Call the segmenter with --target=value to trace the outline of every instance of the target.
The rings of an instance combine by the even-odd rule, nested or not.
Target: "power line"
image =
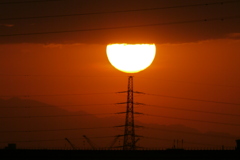
[[[233,116],[240,117],[240,115],[238,114],[230,114],[226,113],[214,112],[207,111],[197,110],[182,108],[169,107],[165,106],[153,105],[148,105],[146,106],[161,108],[169,109],[176,110],[180,110],[192,112],[198,112],[203,113],[214,114],[218,115]]]
[[[67,107],[65,106],[72,107],[87,106],[98,106],[102,105],[100,106],[105,105],[114,105],[114,103],[107,103],[109,104],[105,103],[107,104],[85,104],[85,105],[83,104],[79,105],[81,104],[71,105],[56,105],[40,106],[32,106],[26,105],[22,106],[18,105],[20,106],[11,106],[13,105],[9,106],[1,107],[0,108],[4,108],[8,109],[15,108],[21,109],[30,108],[50,108],[63,107]]]
[[[203,143],[193,142],[184,141],[184,143],[194,144],[203,145],[216,146],[221,146],[222,148],[222,145],[210,144]],[[153,137],[145,137],[143,138],[150,139],[159,140],[170,141],[174,141],[170,139],[165,139]]]
[[[13,131],[15,130],[11,131],[0,131],[0,133],[24,133],[39,132],[49,132],[62,131],[66,131],[79,130],[94,129],[100,129],[115,128],[113,127],[87,127],[85,128],[79,128],[65,129],[56,129],[42,130],[35,130],[23,131],[17,130]]]
[[[65,141],[65,139],[63,138],[61,139],[51,139],[37,140],[28,140],[14,141],[0,141],[0,143],[7,143],[11,142],[18,143],[27,143],[36,142],[40,142],[55,141]],[[87,137],[92,139],[107,138],[112,138],[117,136],[102,136],[98,137]],[[77,139],[79,139],[82,140],[80,139],[84,140],[84,138],[83,137],[77,138],[70,138],[72,137],[68,138],[72,140]]]
[[[202,120],[190,119],[175,117],[171,117],[159,115],[145,114],[143,114],[143,115],[155,117],[158,117],[172,119],[176,119],[180,120],[191,121],[205,123],[210,123],[224,125],[236,126],[240,126],[240,124],[226,123],[221,122],[207,121]]]
[[[205,136],[209,137],[222,138],[232,139],[236,139],[236,137],[225,136],[219,135],[208,134],[200,133],[188,132],[176,130],[170,130],[158,128],[148,127],[143,127],[143,129],[160,130],[159,131],[167,132],[180,133],[189,134],[202,136],[206,137]]]
[[[0,143],[7,143],[11,142],[18,143],[27,143],[36,142],[40,142],[55,141],[65,141],[65,139],[63,138],[61,139],[51,139],[37,140],[30,140],[16,141],[0,141]],[[103,136],[101,137],[88,137],[92,139],[107,138],[112,138],[117,136]],[[79,140],[83,139],[83,140],[85,139],[81,137],[79,138],[68,138],[72,140],[75,139],[81,139]]]
[[[44,74],[39,75],[35,74],[36,75],[26,74],[0,74],[1,77],[61,77],[65,78],[66,77],[83,78],[96,78],[94,77],[101,78],[110,78],[125,77],[125,78],[128,76],[89,76],[73,75],[42,75]],[[147,79],[154,80],[152,79],[157,80],[161,80],[170,82],[183,83],[198,85],[205,85],[212,86],[223,87],[236,88],[240,88],[240,86],[236,86],[226,85],[219,84],[203,83],[196,82],[184,81],[176,80],[164,79],[154,78],[150,78],[139,76],[134,77],[136,78]]]
[[[8,2],[0,2],[0,5],[14,4],[18,4],[29,3],[33,3],[46,2],[62,1],[65,1],[63,0],[33,0],[31,1],[22,1]]]
[[[74,94],[49,94],[35,95],[0,95],[0,97],[24,97],[26,98],[31,97],[35,97],[50,96],[74,96],[87,95],[91,95],[106,94],[112,94],[115,92],[107,92],[103,93],[88,93]]]
[[[212,86],[221,87],[236,88],[240,88],[240,86],[236,86],[226,85],[218,84],[204,83],[194,82],[186,81],[174,80],[166,79],[152,78],[151,76],[151,78],[139,76],[135,77],[136,78],[147,79],[154,80],[152,79],[160,81],[158,80],[161,80],[170,82],[183,83],[198,85],[203,85]]]
[[[69,17],[76,16],[82,16],[93,15],[106,14],[121,13],[132,12],[149,11],[157,10],[174,9],[178,8],[195,7],[204,6],[217,5],[221,5],[225,4],[236,3],[240,2],[239,0],[235,0],[233,1],[224,1],[220,2],[204,3],[195,4],[185,5],[170,6],[166,7],[156,7],[152,8],[136,9],[125,10],[111,11],[98,12],[84,13],[69,14],[57,15],[38,16],[25,17],[21,17],[5,18],[1,18],[0,20],[21,20],[32,19],[49,18]],[[58,0],[51,0],[54,1],[60,1]],[[38,2],[40,1],[36,1],[34,2]],[[6,3],[8,3],[7,1]]]
[[[218,145],[220,144],[216,145],[218,144],[208,144],[204,143],[194,142],[184,141],[184,143],[194,144],[201,145],[205,145],[214,146],[218,146],[222,148],[223,145]]]
[[[15,118],[47,118],[52,117],[52,118],[56,117],[54,118],[59,117],[72,117],[87,116],[101,115],[105,115],[116,114],[114,113],[100,113],[96,114],[85,114],[71,115],[50,115],[36,116],[19,116],[5,117],[0,117],[1,118],[7,118],[5,119],[12,118],[10,119]]]
[[[147,27],[158,26],[169,25],[182,24],[193,23],[204,22],[221,21],[233,19],[239,19],[240,17],[240,15],[235,15],[237,16],[233,16],[218,18],[200,19],[193,20],[179,21],[172,22],[160,23],[150,24],[134,25],[128,26],[110,27],[101,28],[83,29],[71,30],[59,31],[41,32],[24,33],[8,34],[4,34],[0,35],[0,37],[20,36],[38,35],[47,34],[51,34],[68,33],[80,32],[93,31],[111,30],[120,29],[134,28]]]
[[[74,77],[81,78],[97,78],[95,77],[100,78],[111,78],[124,77],[128,77],[126,76],[90,76],[74,75],[46,75],[38,74],[40,75],[36,74],[35,75],[27,74],[0,74],[1,77],[65,77],[63,78],[68,77],[72,77],[76,78]]]
[[[64,141],[64,139],[48,139],[44,140],[32,140],[18,141],[1,141],[0,143],[7,143],[11,142],[18,143],[24,143],[37,142],[41,142],[54,141]]]
[[[181,99],[185,100],[198,101],[205,102],[216,103],[223,104],[236,105],[240,105],[239,103],[235,103],[225,102],[218,101],[204,100],[200,99],[188,98],[181,97],[171,96],[156,94],[150,94],[146,93],[146,95],[154,96],[165,97],[170,98]]]
[[[124,77],[128,77],[126,76],[89,76],[73,75],[41,75],[43,74],[39,75],[35,74],[36,75],[26,74],[0,74],[1,77],[72,77],[76,78],[74,77],[81,78],[96,78],[94,77],[101,78],[111,78]],[[192,84],[201,85],[215,86],[220,87],[239,88],[240,88],[240,86],[235,86],[219,84],[203,83],[196,82],[184,81],[176,80],[164,79],[154,78],[150,78],[139,76],[134,77],[136,78],[147,79],[154,80],[152,79],[157,80],[159,81],[160,80],[171,82],[182,83]]]

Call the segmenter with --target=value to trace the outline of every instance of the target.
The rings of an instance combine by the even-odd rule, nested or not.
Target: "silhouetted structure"
[[[237,145],[236,143],[237,147],[236,145],[236,150],[240,151],[240,139],[236,140]]]
[[[92,147],[93,150],[96,150],[96,147],[95,146],[89,138],[85,135],[82,136],[87,140],[88,144]]]
[[[10,150],[15,150],[16,148],[16,144],[14,143],[12,144],[8,144],[8,146],[4,148]]]
[[[72,148],[72,149],[76,149],[76,148],[71,142],[68,138],[65,138],[65,140],[69,143]]]
[[[135,145],[135,136],[134,119],[134,111],[133,94],[133,77],[131,76],[129,76],[128,81],[127,99],[126,115],[125,124],[124,138],[123,145],[123,150],[135,150],[136,146]]]

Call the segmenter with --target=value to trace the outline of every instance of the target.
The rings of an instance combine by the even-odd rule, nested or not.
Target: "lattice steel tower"
[[[123,150],[135,150],[136,146],[135,145],[136,141],[135,140],[135,134],[134,117],[134,110],[133,93],[133,77],[131,76],[129,76],[128,81],[127,99],[126,115],[125,124],[124,138],[123,145]]]

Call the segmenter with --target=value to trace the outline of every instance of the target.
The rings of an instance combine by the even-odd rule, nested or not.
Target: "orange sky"
[[[2,45],[0,50],[1,54],[1,86],[0,95],[9,95],[9,97],[16,95],[30,95],[29,99],[35,99],[49,104],[58,105],[68,110],[82,110],[92,113],[113,113],[125,110],[124,106],[115,106],[112,104],[126,101],[126,95],[115,94],[115,92],[127,90],[127,78],[128,74],[120,72],[110,65],[107,58],[105,45],[83,44],[51,44],[47,45],[39,44],[9,44]],[[161,95],[196,99],[214,101],[236,103],[240,104],[239,97],[240,78],[239,69],[239,58],[240,41],[229,39],[218,39],[193,43],[171,44],[157,44],[157,51],[155,60],[150,67],[141,72],[134,74],[134,90],[142,92]],[[197,110],[235,114],[240,113],[239,105],[231,105],[185,100],[174,98],[160,97],[144,95],[136,95],[135,101],[151,105],[156,105],[168,107],[183,108]],[[145,105],[135,109],[140,112],[174,117],[231,123],[238,124],[239,117],[224,116],[185,111],[173,110],[164,108],[152,107]],[[182,124],[205,131],[211,130],[216,131],[223,131],[235,134],[239,131],[239,127],[185,121],[179,120],[149,117],[140,117],[141,122],[164,124]],[[61,106],[62,105],[81,105],[84,104],[105,104],[107,105],[79,107]],[[49,96],[47,95],[70,94],[84,94],[89,93],[91,95],[81,95]],[[101,93],[95,95],[90,93]],[[32,96],[34,95],[44,95],[42,96]]]
[[[135,102],[145,103],[145,106],[136,106],[136,111],[155,115],[166,116],[165,118],[140,116],[135,118],[141,122],[157,124],[180,124],[197,129],[203,132],[209,131],[224,132],[239,136],[240,130],[239,123],[240,107],[240,34],[239,7],[240,3],[227,0],[223,2],[216,0],[205,0],[197,3],[189,0],[173,0],[169,1],[143,0],[102,0],[76,1],[62,1],[4,4],[0,5],[0,98],[10,98],[14,96],[31,99],[58,106],[70,111],[82,110],[91,113],[108,113],[123,112],[126,107],[113,104],[126,101],[126,94],[116,94],[116,92],[127,90],[127,78],[130,74],[123,73],[115,69],[109,62],[106,55],[106,46],[110,43],[155,43],[157,52],[155,59],[150,67],[141,72],[134,74],[134,90],[151,94],[163,95],[162,96],[144,95],[134,95]],[[181,118],[233,124],[237,124],[238,126],[198,122],[175,119],[176,117]],[[180,110],[175,108],[234,114],[230,116]],[[234,103],[230,104],[206,102],[200,100]],[[68,105],[87,105],[85,106],[66,106]],[[86,106],[90,104],[102,104],[100,105]]]

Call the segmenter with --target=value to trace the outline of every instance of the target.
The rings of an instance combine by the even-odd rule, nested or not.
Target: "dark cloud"
[[[123,0],[118,0],[114,1],[106,0],[99,1],[95,0],[86,1],[82,0],[73,0],[69,1],[63,1],[35,3],[15,4],[2,5],[0,9],[1,15],[0,24],[15,24],[11,27],[3,27],[0,31],[0,43],[22,43],[26,42],[31,43],[114,43],[118,42],[137,43],[178,43],[198,41],[202,40],[223,38],[234,33],[240,33],[240,15],[239,11],[240,3],[217,3],[221,1],[213,0],[203,1],[197,3],[189,0],[172,0],[165,2],[154,0],[131,1]],[[201,5],[193,7],[177,7],[169,9],[150,10],[146,11],[129,12],[105,14],[92,14],[79,16],[69,16],[41,18],[5,20],[11,18],[32,17],[77,14],[82,13],[110,12],[113,11],[132,10],[145,8],[149,8],[190,5],[191,4],[210,4],[208,5]],[[14,35],[23,33],[34,33],[29,35],[3,36],[4,35]],[[118,27],[125,27],[128,26],[136,26],[131,28],[123,28],[119,29]],[[141,26],[151,24],[150,26]],[[235,18],[229,18],[233,16]],[[216,2],[216,4],[211,4]]]

